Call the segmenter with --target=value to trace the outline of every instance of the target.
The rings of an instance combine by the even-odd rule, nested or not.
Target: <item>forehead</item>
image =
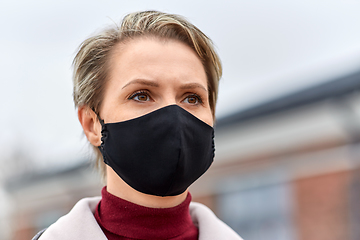
[[[164,78],[177,79],[184,81],[200,81],[207,86],[207,77],[202,63],[196,52],[190,47],[184,43],[177,40],[167,39],[163,39],[152,37],[143,37],[141,38],[131,39],[117,45],[111,55],[109,61],[110,79],[121,77],[129,80],[135,78],[148,78],[155,80]]]

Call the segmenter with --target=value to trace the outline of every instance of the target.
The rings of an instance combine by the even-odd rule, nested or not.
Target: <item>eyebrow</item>
[[[208,90],[202,85],[198,83],[187,83],[189,84],[185,84],[180,87],[180,89],[192,89],[199,88],[205,91],[206,92],[208,92]]]
[[[155,82],[149,80],[141,79],[137,79],[133,80],[128,83],[121,88],[123,89],[132,84],[139,84],[155,87],[160,87],[158,86],[160,85]]]

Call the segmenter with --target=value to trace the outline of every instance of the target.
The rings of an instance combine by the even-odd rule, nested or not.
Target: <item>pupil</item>
[[[138,96],[139,100],[144,101],[148,100],[146,99],[148,98],[144,95],[140,95]]]
[[[193,97],[190,97],[188,101],[190,102],[188,103],[195,103],[196,101],[197,100]]]

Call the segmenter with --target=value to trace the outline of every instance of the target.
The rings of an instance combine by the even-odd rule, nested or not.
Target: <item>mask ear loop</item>
[[[101,119],[100,115],[96,112],[94,108],[91,108],[91,109],[96,115],[102,127],[104,127],[105,124],[103,119]]]
[[[101,119],[100,115],[93,109],[95,108],[91,108],[92,110],[96,115],[102,127],[101,134],[101,145],[99,146],[100,150],[103,150],[104,148],[104,141],[107,136],[107,133],[106,126],[103,119]]]

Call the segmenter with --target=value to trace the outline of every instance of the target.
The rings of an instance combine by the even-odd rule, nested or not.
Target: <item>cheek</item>
[[[198,117],[204,122],[213,127],[214,121],[211,110],[207,111],[205,114],[205,112]]]
[[[209,118],[209,119],[205,122],[212,127],[213,127],[214,121],[213,117],[212,116],[211,114]]]

